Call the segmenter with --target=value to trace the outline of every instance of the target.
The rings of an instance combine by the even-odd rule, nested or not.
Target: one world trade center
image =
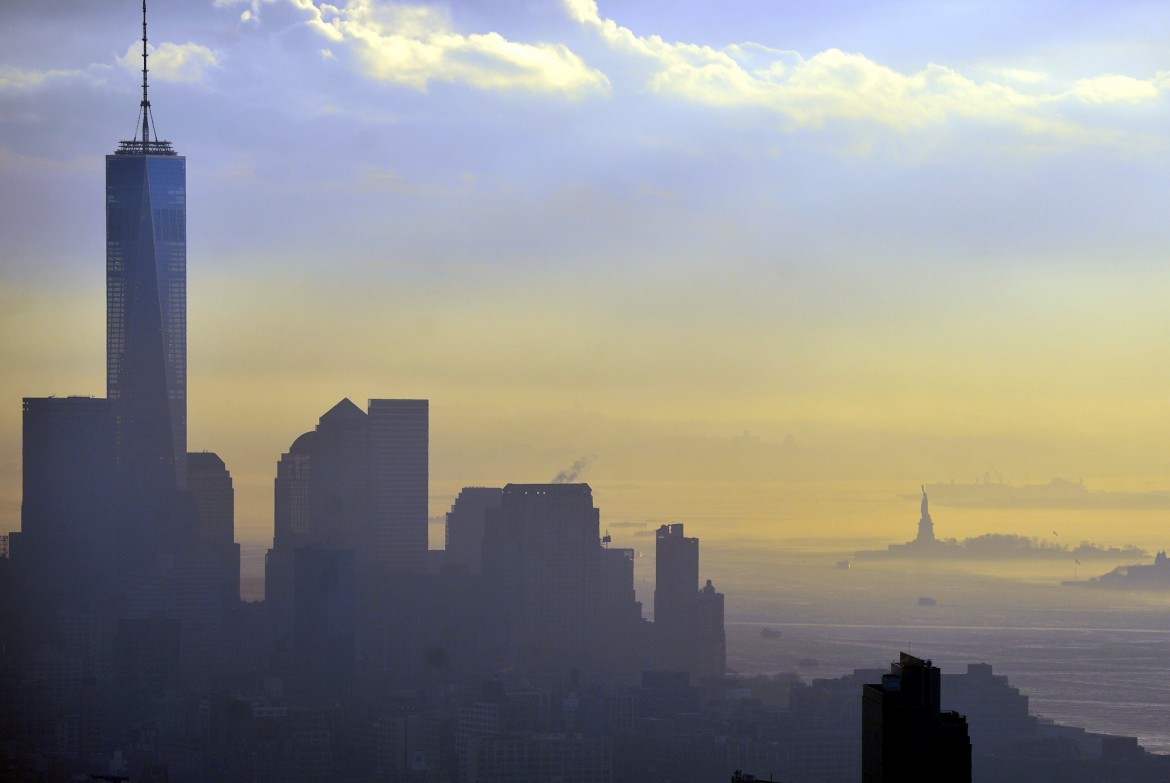
[[[140,114],[141,138],[121,142],[114,153],[106,157],[107,394],[117,420],[117,457],[122,475],[144,490],[164,492],[186,488],[186,243],[185,158],[176,154],[170,142],[156,138],[147,90],[146,18],[143,2],[143,90]]]

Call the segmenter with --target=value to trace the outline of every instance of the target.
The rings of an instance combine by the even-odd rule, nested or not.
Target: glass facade
[[[169,151],[170,145],[157,142],[151,146],[124,144],[116,154],[106,156],[107,276],[107,395],[115,410],[118,433],[118,459],[126,474],[160,489],[185,487],[186,443],[186,237],[185,158]]]

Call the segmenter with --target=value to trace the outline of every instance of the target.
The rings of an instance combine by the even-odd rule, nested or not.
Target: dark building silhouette
[[[427,570],[428,540],[429,432],[429,401],[420,399],[370,399],[368,408],[370,460],[373,482],[373,513],[377,538],[375,551],[380,564],[391,573],[422,573]]]
[[[121,548],[128,543],[119,527],[111,490],[115,479],[115,424],[107,399],[84,397],[50,398],[24,398],[22,455],[23,459],[21,532],[14,535],[14,555],[22,561],[39,594],[43,608],[101,608],[108,600]]]
[[[726,649],[724,595],[714,588],[712,580],[708,579],[698,594],[696,608],[697,673],[704,678],[722,677],[726,671]]]
[[[122,715],[123,732],[135,723],[146,721],[153,717],[152,702],[168,693],[177,692],[181,685],[181,624],[177,619],[149,617],[119,619],[114,636],[113,655],[113,680],[116,705]]]
[[[310,543],[312,513],[310,503],[311,492],[310,483],[312,454],[316,433],[308,432],[297,438],[287,453],[283,454],[278,462],[275,483],[274,529],[274,549],[287,550]]]
[[[445,566],[464,566],[470,574],[482,573],[482,551],[486,511],[499,507],[503,489],[487,487],[465,487],[460,492],[446,517],[445,536]]]
[[[684,635],[689,629],[693,620],[695,596],[699,581],[699,542],[697,538],[685,536],[683,523],[661,525],[656,534],[655,588],[654,595],[654,623],[661,633],[668,636]]]
[[[355,664],[357,613],[357,590],[354,550],[318,545],[298,548],[294,553],[293,607],[294,690],[316,699],[333,699],[348,696],[353,686]]]
[[[286,550],[309,544],[327,544],[356,550],[359,578],[378,573],[424,573],[427,566],[428,443],[428,401],[420,400],[371,399],[368,414],[346,397],[321,416],[315,431],[300,436],[278,462],[275,484],[274,550]]]
[[[509,613],[508,623],[521,662],[537,670],[563,672],[594,660],[598,647],[598,621],[601,590],[600,569],[599,510],[593,506],[592,491],[588,484],[508,484],[503,490],[499,508],[487,510],[483,550],[483,569],[489,588]]]
[[[215,622],[208,627],[206,633],[214,639],[214,648],[223,653],[233,632],[240,598],[240,545],[234,541],[234,489],[230,473],[222,459],[212,451],[187,454],[188,491],[198,511],[199,525],[198,532],[199,548],[210,566],[209,573],[216,583],[210,591],[218,595],[219,608]]]
[[[902,652],[898,662],[891,665],[891,672],[883,676],[881,684],[864,684],[862,703],[862,783],[877,783],[895,781],[899,783],[970,783],[972,750],[965,717],[953,711],[942,711],[940,707],[940,670],[931,663]]]
[[[654,635],[659,666],[686,671],[699,678],[721,677],[726,669],[726,649],[724,623],[724,596],[716,591],[710,580],[699,591],[699,540],[685,535],[683,524],[661,525],[656,534],[656,566]]]
[[[278,463],[274,491],[275,510],[273,548],[266,554],[265,589],[270,641],[279,669],[287,674],[292,661],[300,655],[293,625],[299,609],[295,599],[295,559],[301,548],[324,546],[351,551],[361,621],[356,624],[358,653],[374,668],[382,668],[389,658],[395,637],[386,633],[390,615],[402,622],[401,613],[415,608],[414,604],[402,605],[403,593],[414,593],[410,580],[426,573],[427,537],[429,406],[426,400],[371,399],[368,414],[346,397],[321,416],[316,429],[297,438]]]
[[[11,572],[1,592],[13,614],[3,630],[18,644],[3,644],[13,657],[4,659],[33,691],[47,695],[42,713],[28,716],[39,732],[60,738],[40,746],[69,759],[112,746],[147,745],[184,688],[205,687],[224,673],[231,641],[231,623],[239,604],[239,548],[234,542],[233,496],[230,475],[216,455],[194,455],[195,481],[187,492],[186,413],[186,236],[185,159],[155,133],[147,89],[147,41],[143,6],[141,135],[120,143],[105,164],[107,351],[107,398],[28,398],[24,404],[22,532],[13,537]]]
[[[217,454],[205,451],[187,454],[188,476],[188,489],[196,504],[199,514],[199,539],[210,546],[227,548],[235,546],[234,535],[234,490],[231,476],[224,462]]]
[[[603,651],[610,659],[622,662],[625,667],[637,670],[645,657],[644,649],[648,636],[642,614],[642,603],[637,601],[634,586],[634,572],[635,550],[627,548],[611,548],[608,535],[602,539],[603,546],[600,552],[601,589],[600,601],[601,605],[600,625],[601,637],[605,647]]]

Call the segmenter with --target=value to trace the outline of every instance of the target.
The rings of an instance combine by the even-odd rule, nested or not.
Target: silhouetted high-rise
[[[225,613],[232,613],[240,597],[240,546],[234,541],[234,489],[230,473],[222,459],[213,452],[196,452],[187,455],[188,477],[188,490],[198,510],[199,522],[199,541],[218,564]]]
[[[654,610],[655,627],[667,635],[675,635],[685,633],[692,623],[699,578],[699,542],[697,538],[685,536],[683,523],[661,525],[656,533],[656,548]]]
[[[309,546],[296,549],[294,557],[294,596],[293,643],[296,691],[318,698],[337,698],[348,695],[353,683],[354,670],[357,604],[357,591],[353,550],[322,546]]]
[[[231,547],[234,543],[234,490],[231,476],[224,462],[217,454],[205,451],[187,454],[188,474],[188,488],[199,510],[199,537],[202,542],[217,547]]]
[[[483,554],[483,572],[500,603],[510,609],[513,636],[524,662],[545,670],[566,669],[591,661],[599,643],[597,636],[601,592],[599,515],[588,484],[508,484],[503,491],[499,508],[487,510]]]
[[[472,575],[481,573],[482,551],[486,510],[499,507],[503,489],[488,487],[465,487],[460,492],[446,517],[445,540],[445,566],[464,566]]]
[[[185,157],[176,154],[170,142],[157,139],[147,93],[146,22],[143,12],[143,95],[140,107],[141,138],[121,142],[115,152],[106,158],[107,396],[114,408],[118,429],[118,461],[141,489],[182,489],[185,485],[186,427],[186,192]]]
[[[864,684],[862,707],[862,783],[971,783],[971,747],[965,718],[957,713],[940,709],[940,670],[931,663],[902,652],[898,662],[891,665],[891,672],[883,676],[881,684]]]
[[[375,573],[419,573],[425,571],[427,551],[428,493],[428,400],[370,399],[368,414],[346,397],[321,416],[315,431],[300,435],[278,463],[275,490],[274,548],[278,550],[322,543],[356,550],[359,578]]]
[[[685,535],[684,524],[661,525],[656,534],[656,568],[654,633],[657,644],[657,657],[660,666],[687,671],[698,677],[720,677],[725,673],[726,657],[724,622],[724,596],[716,591],[710,579],[699,591],[699,540]]]
[[[23,403],[23,500],[21,512],[21,532],[15,536],[14,550],[29,566],[29,574],[34,576],[40,598],[75,608],[82,603],[96,608],[109,599],[97,588],[110,582],[120,548],[127,543],[119,529],[110,491],[113,481],[114,422],[106,399],[83,397],[60,398],[26,398]]]
[[[420,573],[426,570],[428,542],[429,422],[429,402],[424,399],[371,399],[368,403],[370,464],[373,481],[373,512],[376,535],[376,555],[381,564],[392,573]]]
[[[279,549],[291,549],[311,542],[311,530],[310,481],[313,444],[316,438],[316,432],[307,432],[298,437],[278,462],[275,482],[274,533],[274,548]]]

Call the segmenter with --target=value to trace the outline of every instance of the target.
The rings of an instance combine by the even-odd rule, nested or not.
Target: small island
[[[1135,564],[1118,566],[1102,576],[1080,581],[1067,581],[1061,583],[1066,586],[1114,589],[1143,590],[1156,590],[1161,591],[1170,590],[1170,560],[1164,550],[1157,553],[1152,565]]]
[[[941,540],[935,537],[934,524],[929,512],[929,498],[923,485],[920,506],[917,538],[906,543],[889,545],[885,550],[863,550],[855,553],[855,557],[863,559],[892,558],[989,560],[996,559],[1110,559],[1145,558],[1149,556],[1145,550],[1129,545],[1122,547],[1107,547],[1087,542],[1071,547],[1049,541],[1012,534],[989,533],[961,540],[951,539]],[[1143,566],[1130,566],[1122,568],[1140,568]]]

